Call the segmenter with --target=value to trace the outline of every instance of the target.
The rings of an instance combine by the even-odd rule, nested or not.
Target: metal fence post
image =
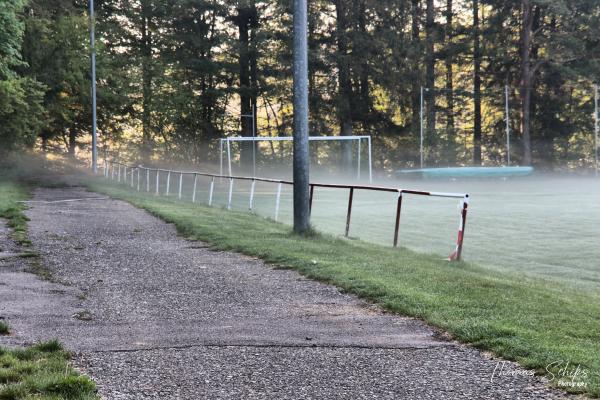
[[[156,171],[156,193],[154,193],[158,196],[160,194],[159,189],[160,182],[159,179],[160,171],[158,168]]]
[[[140,169],[138,166],[137,171],[137,190],[139,193],[140,189]]]
[[[401,216],[402,200],[403,196],[401,191],[399,191],[398,195],[397,204],[396,217],[395,222],[394,237],[393,246],[396,247],[398,246],[399,235],[400,221]]]
[[[462,228],[460,232],[459,233],[459,237],[457,255],[456,261],[460,261],[462,256],[462,251],[463,247],[464,237],[466,226],[467,217],[468,203],[468,199],[464,199],[462,203],[461,220],[461,224]]]
[[[197,182],[197,174],[194,174],[193,192],[192,195],[192,201],[194,204],[196,200]]]
[[[228,196],[228,200],[227,209],[230,210],[231,210],[232,206],[232,202],[233,186],[234,179],[232,178],[230,178],[229,189]]]
[[[466,224],[468,206],[469,200],[469,196],[465,195],[461,202],[461,211],[460,215],[459,228],[457,240],[455,251],[448,257],[448,261],[460,261],[462,256],[463,243],[464,239],[464,235]]]
[[[354,188],[350,188],[349,196],[347,213],[347,217],[345,233],[345,237],[349,236],[350,225],[352,208]]]
[[[215,176],[211,177],[211,182],[209,192],[209,198],[208,205],[211,206],[212,206],[213,197],[214,187],[214,177]]]
[[[167,175],[166,190],[166,196],[169,196],[170,188],[170,183],[171,171],[169,170]]]
[[[275,221],[277,222],[278,220],[280,205],[281,192],[282,188],[282,184],[281,181],[278,185],[276,197],[275,214]]]
[[[255,190],[256,181],[254,180],[252,180],[250,195],[249,204],[249,210],[252,211],[253,209],[253,205]]]
[[[182,186],[183,174],[184,173],[180,172],[179,187],[178,194],[178,198],[181,199],[182,197]]]

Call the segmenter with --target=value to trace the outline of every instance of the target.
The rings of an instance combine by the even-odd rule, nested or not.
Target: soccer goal
[[[351,142],[355,143],[356,149],[356,176],[360,181],[363,168],[362,154],[364,150],[363,145],[366,149],[367,160],[366,165],[369,182],[372,182],[372,153],[371,136],[365,135],[363,136],[309,136],[309,142]],[[225,161],[227,170],[229,176],[233,176],[232,165],[232,160],[233,156],[232,149],[232,143],[251,142],[257,143],[260,142],[293,142],[294,138],[287,136],[282,137],[231,137],[220,139],[220,147],[219,145],[220,172],[221,176],[225,171]],[[253,152],[253,174],[256,175],[256,156]],[[252,151],[255,152],[255,146]]]

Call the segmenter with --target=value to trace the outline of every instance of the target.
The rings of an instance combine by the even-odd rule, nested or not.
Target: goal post
[[[293,143],[294,138],[289,136],[269,137],[241,137],[237,136],[220,139],[219,150],[220,170],[220,174],[223,175],[224,169],[224,157],[226,156],[228,176],[232,176],[232,161],[231,142],[271,142],[292,141]],[[367,147],[367,158],[368,176],[369,182],[372,182],[372,149],[371,136],[367,135],[359,136],[309,136],[309,142],[328,141],[352,141],[357,143],[357,158],[356,162],[357,170],[357,179],[361,179],[362,161],[361,155],[362,151],[361,144],[366,141]]]

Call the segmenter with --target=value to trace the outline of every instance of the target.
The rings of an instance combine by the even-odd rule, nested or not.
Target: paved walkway
[[[2,302],[0,314],[9,320],[16,334],[0,343],[25,343],[57,337],[76,354],[75,363],[96,380],[105,399],[303,399],[400,399],[468,399],[561,398],[561,393],[547,389],[540,379],[526,376],[515,365],[506,363],[503,375],[490,380],[498,361],[466,346],[445,340],[420,321],[390,314],[330,286],[309,280],[292,271],[272,269],[256,259],[237,254],[213,251],[200,242],[191,242],[177,236],[174,227],[126,203],[116,200],[98,199],[98,195],[78,188],[38,189],[28,211],[31,241],[58,283],[44,282],[28,275],[26,285],[13,282],[0,286],[0,300],[15,295],[9,303]],[[0,281],[4,281],[11,273],[24,274],[0,259]],[[55,202],[59,200],[84,198],[80,201]],[[20,306],[31,303],[36,307]]]

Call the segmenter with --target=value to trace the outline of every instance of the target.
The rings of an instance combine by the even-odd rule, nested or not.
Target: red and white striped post
[[[461,202],[461,209],[458,235],[457,240],[455,251],[449,256],[448,261],[460,261],[461,259],[463,245],[464,235],[466,224],[467,214],[469,198],[467,194]]]

